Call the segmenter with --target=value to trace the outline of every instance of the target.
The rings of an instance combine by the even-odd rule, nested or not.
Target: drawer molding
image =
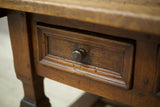
[[[107,39],[102,38],[93,36],[86,34],[82,34],[75,32],[66,30],[47,27],[39,25],[37,25],[37,33],[36,37],[37,51],[37,62],[48,67],[49,67],[70,73],[77,74],[75,75],[80,75],[102,82],[127,89],[129,89],[131,85],[132,69],[133,58],[134,48],[133,44]],[[104,56],[108,61],[101,65],[96,65],[96,63],[92,62],[92,61],[88,63],[82,62],[82,63],[74,61],[73,60],[69,58],[63,57],[64,53],[55,55],[54,53],[56,52],[55,47],[56,44],[58,47],[58,43],[60,44],[61,42],[65,42],[70,45],[72,43],[71,47],[75,47],[76,49],[77,44],[83,46],[89,47],[98,52],[102,52]],[[89,58],[99,57],[97,56],[90,52],[88,56]],[[112,54],[113,52],[113,57],[107,57],[104,55],[108,55]],[[55,40],[60,41],[55,43],[54,44]],[[68,46],[66,45],[66,48],[71,48]],[[110,60],[112,61],[111,63],[110,65]],[[94,57],[92,57],[92,54],[93,54]],[[114,63],[119,65],[113,65],[115,64]]]

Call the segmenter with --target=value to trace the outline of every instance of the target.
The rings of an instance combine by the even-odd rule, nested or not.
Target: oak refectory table
[[[95,96],[101,97],[100,100],[104,102],[111,103],[116,106],[150,107],[160,107],[160,0],[0,0],[0,17],[7,16],[9,25],[10,35],[14,58],[14,62],[17,78],[23,82],[24,91],[25,95],[21,102],[21,107],[50,107],[49,99],[45,97],[43,85],[43,78],[46,77],[59,82],[78,88],[87,92],[89,92],[78,101],[71,106],[74,107],[95,107],[95,105],[100,106],[96,103],[92,104]],[[93,94],[90,98],[89,93]],[[84,100],[85,96],[89,99]]]

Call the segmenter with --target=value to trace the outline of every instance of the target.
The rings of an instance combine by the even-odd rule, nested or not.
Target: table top
[[[0,1],[0,8],[3,8],[16,10],[34,13],[46,15],[55,16],[73,19],[83,21],[105,25],[118,28],[122,28],[128,30],[140,32],[143,32],[156,35],[160,35],[160,0],[2,0],[4,1]]]

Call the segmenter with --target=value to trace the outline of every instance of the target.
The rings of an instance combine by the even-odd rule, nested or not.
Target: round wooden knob
[[[82,60],[86,55],[86,51],[83,49],[77,49],[79,50],[74,50],[72,53],[72,58],[74,61],[78,61],[81,62]]]

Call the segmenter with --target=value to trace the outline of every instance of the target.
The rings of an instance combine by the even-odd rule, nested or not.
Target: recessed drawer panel
[[[106,84],[110,84],[118,86],[129,89],[131,82],[132,69],[133,55],[133,44],[100,37],[96,36],[95,36],[93,32],[84,32],[76,30],[71,29],[61,28],[47,27],[38,25],[37,28],[37,45],[38,51],[37,55],[38,61],[42,64],[46,66],[48,66],[61,70],[78,75],[81,75],[86,77],[89,78],[106,83]]]

